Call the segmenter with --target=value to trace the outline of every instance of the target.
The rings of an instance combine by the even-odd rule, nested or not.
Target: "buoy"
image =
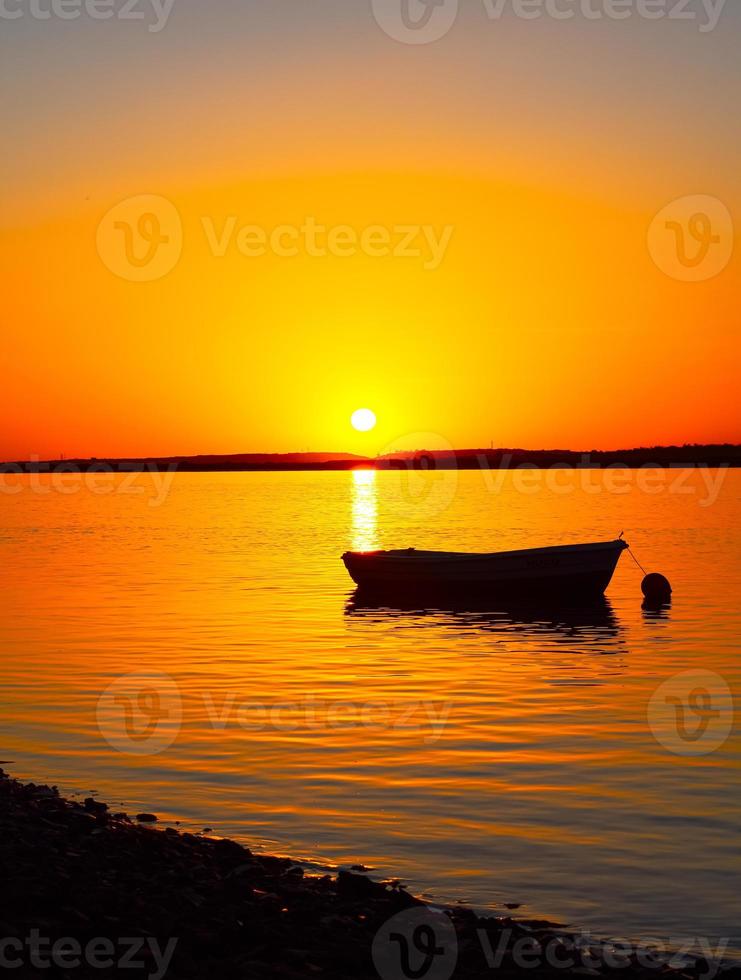
[[[643,579],[641,585],[642,592],[647,600],[658,601],[668,601],[672,594],[672,588],[670,583],[666,577],[658,573],[649,573]]]

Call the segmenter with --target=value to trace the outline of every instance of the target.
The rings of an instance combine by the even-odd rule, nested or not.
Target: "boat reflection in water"
[[[346,604],[346,615],[370,620],[404,619],[407,626],[416,619],[420,626],[433,625],[504,632],[511,636],[521,634],[529,638],[537,637],[591,643],[620,639],[622,628],[609,600],[602,595],[575,605],[538,600],[507,601],[478,597],[464,598],[458,595],[427,597],[424,603],[420,597],[386,595],[356,588]],[[604,649],[605,653],[626,652],[621,642],[615,649]]]

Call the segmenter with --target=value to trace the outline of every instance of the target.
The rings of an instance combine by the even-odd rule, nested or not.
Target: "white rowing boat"
[[[415,549],[365,552],[346,552],[341,558],[352,578],[361,589],[404,591],[450,590],[487,591],[510,594],[514,592],[524,595],[545,594],[602,595],[609,584],[621,554],[628,546],[622,539],[605,542],[567,545],[490,553],[466,553],[431,551],[419,551]]]

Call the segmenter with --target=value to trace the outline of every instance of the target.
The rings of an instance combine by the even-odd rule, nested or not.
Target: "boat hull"
[[[358,587],[367,591],[402,592],[471,592],[501,595],[545,595],[596,596],[604,593],[612,577],[622,552],[627,546],[623,540],[591,544],[571,545],[486,554],[475,554],[415,551],[346,552],[342,557],[349,574]]]

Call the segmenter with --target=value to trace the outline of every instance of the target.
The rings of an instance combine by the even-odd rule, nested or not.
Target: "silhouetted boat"
[[[365,552],[346,552],[341,558],[352,578],[363,590],[405,592],[444,592],[460,590],[531,596],[535,594],[587,596],[602,595],[609,584],[621,554],[628,546],[623,539],[606,542],[568,545],[483,554],[428,551],[419,551],[414,549]]]

